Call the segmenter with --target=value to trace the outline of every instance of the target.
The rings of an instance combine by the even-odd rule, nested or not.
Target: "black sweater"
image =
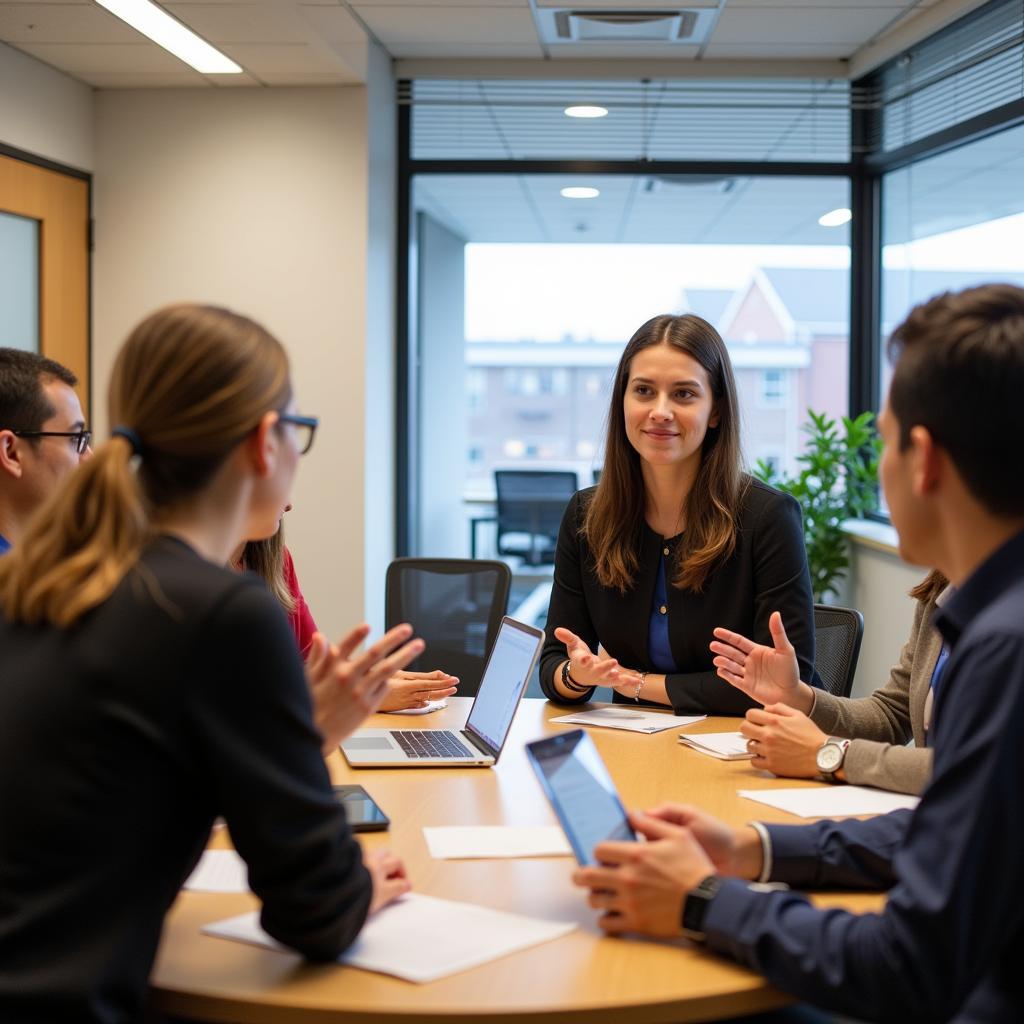
[[[330,785],[294,640],[282,611],[255,577],[240,576],[206,562],[180,541],[157,540],[110,598],[71,629],[12,626],[0,620],[0,1019],[6,1023],[134,1020],[138,1017],[163,918],[206,843],[213,820],[223,814],[238,852],[248,864],[250,887],[263,900],[262,925],[273,937],[314,959],[332,959],[352,942],[365,920],[371,895],[370,879]]]
[[[593,488],[578,492],[570,502],[562,522],[556,551],[553,586],[540,669],[541,686],[548,697],[561,704],[576,704],[592,699],[593,690],[574,701],[557,694],[551,681],[554,670],[566,657],[565,646],[553,636],[555,627],[563,626],[577,634],[595,651],[599,643],[627,669],[653,671],[648,652],[648,634],[659,561],[666,545],[672,553],[669,557],[668,613],[671,650],[678,672],[667,676],[667,693],[676,714],[741,715],[756,703],[716,675],[709,646],[716,625],[728,628],[770,646],[769,613],[778,610],[800,661],[800,679],[812,679],[814,654],[813,602],[798,504],[794,499],[756,480],[750,480],[737,515],[737,545],[732,557],[711,572],[700,594],[671,585],[673,556],[682,536],[665,540],[643,523],[637,578],[624,595],[597,582],[591,548],[579,533]],[[613,700],[632,702],[615,692]]]

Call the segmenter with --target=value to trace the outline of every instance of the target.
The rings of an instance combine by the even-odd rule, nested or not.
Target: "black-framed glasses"
[[[296,428],[297,443],[300,455],[306,454],[312,446],[319,420],[317,417],[306,416],[281,412],[279,416],[279,422],[289,424]]]
[[[74,439],[75,452],[81,456],[91,444],[92,434],[90,430],[84,429],[79,431],[71,432],[41,431],[11,431],[16,436],[26,438],[53,437],[61,437]]]

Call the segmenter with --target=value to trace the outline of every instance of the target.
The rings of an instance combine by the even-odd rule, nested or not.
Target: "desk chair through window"
[[[821,683],[826,692],[843,697],[850,697],[863,634],[864,622],[862,614],[857,610],[825,605],[814,605],[815,646],[815,669]]]
[[[527,565],[533,566],[553,563],[558,533],[565,508],[578,487],[577,474],[569,471],[527,470],[495,470],[496,497],[497,551],[499,556],[521,556]]]
[[[488,653],[507,609],[512,574],[505,563],[496,561],[453,559],[401,558],[390,563],[386,576],[386,625],[388,629],[402,622],[410,622],[416,634],[426,642],[425,652],[408,667],[414,671],[443,670],[460,678],[458,696],[474,696],[478,689]]]

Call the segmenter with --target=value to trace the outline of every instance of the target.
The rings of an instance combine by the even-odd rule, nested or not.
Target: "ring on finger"
[[[755,753],[755,749],[758,745],[758,741],[752,738],[748,740],[746,745],[749,753]]]

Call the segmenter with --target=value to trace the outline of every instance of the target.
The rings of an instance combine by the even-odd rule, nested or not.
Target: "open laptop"
[[[502,622],[488,658],[478,692],[463,730],[364,729],[358,731],[341,743],[341,750],[351,767],[443,767],[490,766],[496,763],[508,734],[517,708],[544,641],[544,632],[506,616]]]

